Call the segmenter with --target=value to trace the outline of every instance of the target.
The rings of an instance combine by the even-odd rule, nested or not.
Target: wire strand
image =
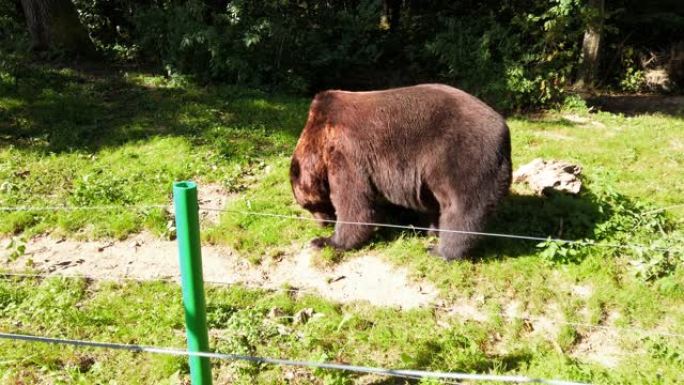
[[[213,359],[237,361],[244,361],[256,363],[287,366],[339,370],[360,373],[403,378],[426,378],[456,380],[487,381],[514,383],[534,383],[552,385],[588,385],[590,384],[559,380],[551,380],[515,375],[476,374],[452,372],[442,372],[418,370],[393,369],[322,362],[293,360],[212,352],[191,352],[176,348],[165,348],[141,345],[58,338],[0,332],[0,338],[12,340],[58,344],[85,347],[101,348],[178,356],[203,357]]]
[[[81,279],[95,281],[129,282],[144,283],[149,283],[158,282],[180,284],[180,276],[172,277],[167,277],[143,278],[128,276],[109,276],[86,274],[61,274],[60,272],[46,273],[21,273],[6,271],[0,271],[0,277],[9,277],[43,279],[56,278]],[[203,282],[208,285],[231,287],[241,287],[252,290],[259,290],[271,292],[276,292],[301,293],[315,295],[320,295],[318,291],[311,289],[291,287],[293,288],[266,287],[237,281],[235,282],[227,282],[211,280],[204,280]]]
[[[0,211],[16,212],[21,211],[98,211],[102,211],[124,209],[128,210],[137,209],[149,209],[168,208],[168,206],[159,204],[141,204],[139,205],[104,205],[82,206],[69,206],[65,205],[47,206],[0,206]]]
[[[262,212],[226,209],[202,208],[202,210],[209,211],[215,211],[246,215],[270,217],[308,221],[323,222],[323,223],[355,225],[401,229],[420,231],[432,231],[440,233],[452,233],[514,239],[543,242],[554,242],[568,244],[574,244],[586,246],[593,246],[609,248],[636,248],[678,252],[679,250],[660,247],[654,247],[638,244],[621,244],[597,243],[592,241],[570,240],[558,238],[521,235],[501,233],[493,233],[448,229],[444,229],[402,225],[374,222],[343,221],[339,220],[315,219],[317,218]]]
[[[635,248],[684,253],[684,250],[680,250],[661,247],[655,247],[638,244],[623,244],[597,243],[592,241],[572,240],[557,238],[500,233],[494,233],[462,230],[433,228],[392,224],[376,222],[344,221],[338,220],[318,219],[310,217],[263,212],[226,209],[200,206],[199,211],[205,211],[222,212],[245,215],[280,218],[285,219],[319,222],[334,224],[340,224],[379,227],[417,231],[430,231],[440,233],[452,233],[521,240],[543,242],[550,242],[609,248],[618,248],[622,249]],[[168,209],[170,206],[155,204],[148,205],[127,205],[73,206],[0,206],[0,211],[54,211],[101,210],[129,209]]]

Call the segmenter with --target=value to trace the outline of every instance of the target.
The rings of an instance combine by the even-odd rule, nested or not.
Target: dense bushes
[[[20,9],[13,2],[0,0],[0,70],[7,70],[14,62],[14,56],[21,51],[26,49],[28,42],[26,28],[21,17]]]
[[[312,0],[174,0],[116,1],[74,0],[82,20],[102,52],[117,59],[150,63],[169,74],[191,75],[203,81],[217,81],[298,92],[312,92],[325,88],[369,89],[428,81],[446,82],[470,91],[502,109],[517,109],[549,105],[563,100],[563,90],[575,80],[580,59],[581,44],[588,13],[585,0],[514,0],[505,2],[464,0],[451,1],[369,0],[320,1]],[[636,6],[635,0],[621,0],[608,5],[606,16],[601,72],[602,86],[634,91],[644,89],[645,75],[640,60],[646,46],[663,50],[675,44],[677,34],[684,31],[684,10],[676,11],[680,6],[669,7],[665,13],[658,5]],[[645,32],[636,35],[628,30],[636,25]],[[634,19],[639,12],[653,17]]]
[[[331,2],[315,1],[190,1],[117,2],[104,4],[90,0],[77,0],[83,18],[102,48],[125,58],[134,57],[154,62],[171,74],[175,72],[195,75],[203,79],[298,91],[311,91],[333,87],[367,89],[427,81],[443,81],[471,91],[504,109],[543,105],[557,101],[578,57],[577,37],[582,26],[569,16],[579,8],[578,0],[565,1],[549,7],[543,3],[520,1],[502,6],[473,1],[418,3],[403,2],[392,26],[383,17],[385,1],[371,0]],[[521,12],[523,8],[537,13]]]

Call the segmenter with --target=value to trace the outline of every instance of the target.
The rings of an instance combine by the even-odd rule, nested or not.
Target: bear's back
[[[342,151],[350,162],[367,171],[374,185],[392,203],[406,207],[421,207],[421,198],[419,193],[427,175],[443,174],[442,179],[457,183],[466,179],[480,179],[478,170],[493,168],[502,152],[510,152],[508,129],[502,117],[483,102],[461,90],[443,84],[424,84],[415,86],[368,92],[328,91],[318,95],[312,107],[317,106],[316,114],[324,118],[324,125],[329,128],[329,147]]]

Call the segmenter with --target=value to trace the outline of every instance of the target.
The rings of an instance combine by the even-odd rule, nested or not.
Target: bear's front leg
[[[367,242],[372,235],[375,226],[369,223],[377,222],[377,214],[373,191],[366,173],[358,169],[354,163],[350,162],[340,153],[331,154],[329,170],[329,180],[331,201],[335,209],[337,220],[333,236],[329,238],[319,238],[312,241],[313,245],[318,247],[331,246],[338,249],[347,250],[357,248]]]
[[[464,205],[454,205],[443,209],[440,215],[439,221],[440,221],[439,227],[441,231],[439,235],[439,254],[447,260],[458,260],[463,258],[466,252],[472,248],[477,239],[477,232],[481,231],[481,211],[475,210]],[[447,231],[452,230],[453,232]]]

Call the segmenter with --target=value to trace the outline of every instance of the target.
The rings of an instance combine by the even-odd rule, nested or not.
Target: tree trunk
[[[596,82],[596,77],[598,72],[599,62],[600,43],[603,25],[605,10],[605,0],[588,0],[589,15],[583,39],[581,63],[579,81],[578,79],[577,88],[584,89],[592,88]]]
[[[72,53],[90,56],[95,52],[95,48],[85,28],[80,21],[75,7],[71,0],[21,0],[28,27],[32,40],[34,50],[61,49]]]
[[[381,25],[385,28],[391,31],[396,31],[399,25],[401,9],[402,1],[400,0],[383,0],[383,12],[381,18]]]

